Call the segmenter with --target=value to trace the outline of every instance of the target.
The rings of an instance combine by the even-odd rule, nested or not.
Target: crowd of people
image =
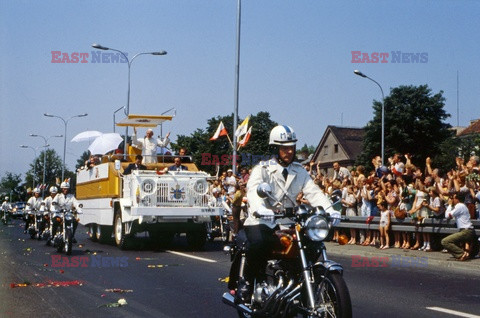
[[[340,166],[338,162],[333,164],[334,175],[330,177],[319,172],[319,163],[316,167],[313,162],[304,166],[309,172],[315,182],[324,192],[329,193],[338,188],[342,191],[342,211],[344,215],[349,216],[380,217],[379,231],[358,231],[351,228],[347,234],[349,238],[347,244],[374,245],[379,244],[380,249],[399,248],[426,251],[432,251],[432,235],[428,233],[392,232],[391,227],[392,220],[399,222],[411,221],[417,225],[423,224],[427,218],[441,219],[455,217],[459,230],[461,243],[466,243],[462,251],[455,248],[447,238],[441,241],[445,252],[450,251],[456,258],[464,260],[470,256],[472,249],[470,241],[476,242],[475,234],[471,220],[478,219],[480,212],[480,189],[479,156],[471,156],[466,164],[461,158],[456,158],[456,167],[444,173],[435,168],[430,157],[425,160],[425,171],[415,166],[410,155],[396,154],[388,160],[388,166],[383,165],[379,156],[372,159],[373,170],[367,171],[362,165],[351,170]],[[333,240],[338,240],[340,231],[336,230]],[[464,211],[460,216],[458,209]]]

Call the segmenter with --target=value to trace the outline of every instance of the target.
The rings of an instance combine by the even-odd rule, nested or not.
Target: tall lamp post
[[[43,185],[45,184],[46,170],[46,155],[47,155],[46,151],[49,146],[48,144],[48,140],[53,137],[63,137],[63,135],[59,135],[49,136],[48,138],[44,136],[36,134],[30,134],[31,137],[38,137],[43,139],[44,141],[44,145],[43,147],[45,148],[44,153],[43,172],[42,191],[42,198],[44,198],[45,187],[44,189]]]
[[[381,91],[382,95],[382,104],[381,123],[381,160],[383,166],[384,164],[384,120],[385,116],[384,111],[384,94],[383,90],[381,86],[378,82],[364,74],[358,70],[354,70],[354,74],[355,74],[364,78],[367,78],[372,81],[378,85]]]
[[[53,117],[58,118],[62,120],[64,124],[64,143],[63,154],[62,173],[62,183],[64,179],[65,162],[66,148],[67,128],[68,123],[71,119],[79,117],[84,117],[88,115],[87,113],[83,114],[76,115],[71,117],[67,119],[64,119],[63,117],[46,113],[44,113],[44,116],[49,117]]]
[[[37,155],[37,151],[39,147],[35,148],[31,146],[24,145],[20,145],[21,148],[29,148],[33,150],[34,151],[35,161],[36,161]],[[34,168],[32,185],[32,189],[36,188],[35,187],[36,171],[36,162],[34,164]],[[46,146],[41,146],[44,147]]]
[[[115,116],[117,112],[123,109],[124,109],[125,112],[125,106],[123,106],[114,111],[113,116],[113,131],[115,134],[115,128],[116,120]]]
[[[160,56],[162,55],[166,55],[167,53],[166,51],[148,52],[144,52],[138,53],[133,56],[131,60],[128,59],[127,54],[119,50],[113,48],[105,47],[99,44],[95,43],[94,42],[91,46],[94,48],[102,50],[110,50],[118,52],[123,55],[123,57],[127,60],[128,68],[128,83],[127,98],[127,102],[125,112],[126,116],[130,115],[129,114],[130,91],[130,81],[131,65],[134,59],[139,56],[147,54],[152,55]],[[127,146],[128,130],[128,126],[126,126],[124,146],[124,158],[126,158],[127,154]]]

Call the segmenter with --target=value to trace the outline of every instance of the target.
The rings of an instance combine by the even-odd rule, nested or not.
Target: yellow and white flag
[[[240,137],[246,134],[248,129],[248,125],[250,117],[250,115],[249,114],[237,128],[235,132],[235,137],[237,137],[237,142],[240,138]]]

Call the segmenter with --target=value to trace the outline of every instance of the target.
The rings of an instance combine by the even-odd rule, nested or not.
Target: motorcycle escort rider
[[[9,198],[7,195],[4,199],[4,201],[1,206],[1,218],[5,218],[6,217],[6,213],[12,209],[12,208],[9,202]]]
[[[56,186],[52,186],[49,188],[50,196],[45,199],[44,201],[46,210],[50,212],[50,220],[52,217],[51,213],[52,211],[52,203],[58,192],[58,188]],[[50,239],[54,237],[56,233],[55,234],[56,229],[52,228],[51,237]],[[48,229],[50,225],[51,224],[46,224],[46,229]],[[49,240],[47,240],[47,244],[49,244]]]
[[[63,181],[60,186],[62,193],[56,195],[52,201],[56,203],[59,209],[72,210],[74,207],[77,211],[83,206],[77,200],[73,194],[69,193],[70,185],[68,181]],[[78,225],[78,219],[76,214],[73,223],[72,243],[76,243],[75,235],[76,229]],[[58,228],[59,224],[56,220],[53,220],[52,229],[52,237],[54,237],[54,234]]]
[[[303,168],[301,164],[293,161],[296,154],[296,144],[297,140],[295,132],[290,126],[280,125],[273,128],[270,133],[269,144],[275,147],[275,157],[268,161],[263,161],[254,167],[247,184],[247,197],[249,204],[249,215],[244,224],[244,229],[249,245],[246,255],[245,276],[245,281],[239,281],[235,297],[237,302],[244,302],[251,296],[254,279],[263,280],[265,275],[264,271],[270,253],[278,240],[274,235],[275,231],[279,227],[274,223],[273,213],[283,213],[287,216],[294,216],[293,208],[297,205],[296,198],[300,191],[313,207],[322,206],[326,208],[331,206],[329,199],[314,182],[307,171]],[[276,202],[269,198],[264,199],[258,196],[257,187],[262,183],[268,183],[272,190],[272,195]],[[235,287],[235,281],[228,285],[232,291]],[[230,272],[230,277],[234,277]]]
[[[41,197],[40,196],[40,189],[36,187],[33,191],[33,196],[27,201],[27,205],[26,210],[39,210],[43,201]],[[26,234],[28,230],[28,228],[30,224],[30,219],[27,214],[25,219],[25,223],[24,232]]]

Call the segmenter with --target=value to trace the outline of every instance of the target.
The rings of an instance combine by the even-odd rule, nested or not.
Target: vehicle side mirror
[[[83,208],[83,204],[79,204],[79,208]]]

